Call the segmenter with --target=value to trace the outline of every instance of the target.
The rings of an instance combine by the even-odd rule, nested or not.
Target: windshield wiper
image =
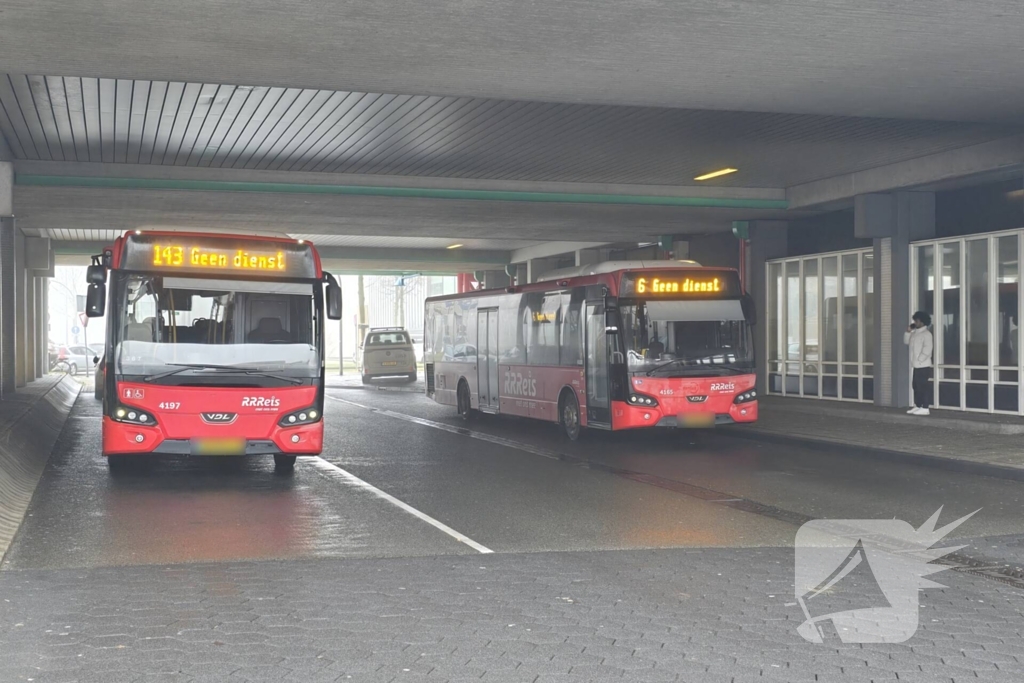
[[[230,372],[256,376],[260,376],[294,384],[303,384],[302,380],[295,378],[254,370],[236,366],[208,364],[196,364],[170,363],[166,365],[175,366],[174,369],[153,375],[150,375],[144,378],[144,382],[152,382],[190,369],[211,370],[222,372]]]

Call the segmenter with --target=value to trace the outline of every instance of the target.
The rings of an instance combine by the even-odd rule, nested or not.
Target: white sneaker
[[[907,414],[914,415],[918,414],[919,408],[915,406],[912,407],[906,411]]]
[[[926,416],[930,415],[930,410],[926,408],[919,408],[915,414],[921,416]]]

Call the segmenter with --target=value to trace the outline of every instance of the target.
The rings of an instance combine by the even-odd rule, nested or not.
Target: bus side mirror
[[[332,274],[325,274],[325,278],[327,282],[326,299],[327,313],[327,317],[332,320],[340,320],[342,316],[342,295],[340,286]]]
[[[755,303],[753,297],[748,293],[742,295],[741,302],[742,311],[748,324],[753,326],[757,324],[757,316]]]
[[[91,285],[96,284],[105,284],[107,280],[107,271],[105,267],[101,265],[92,265],[87,267],[87,273],[86,277],[87,283]]]
[[[85,312],[88,317],[103,317],[105,310],[105,306],[106,290],[104,284],[93,283],[88,286],[86,298],[86,308]]]

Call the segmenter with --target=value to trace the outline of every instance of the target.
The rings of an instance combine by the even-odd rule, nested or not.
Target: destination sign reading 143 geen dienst
[[[315,268],[310,247],[306,244],[267,241],[183,239],[179,240],[162,235],[148,235],[129,236],[126,245],[124,268],[131,270],[181,271],[245,275],[264,277],[316,277]]]

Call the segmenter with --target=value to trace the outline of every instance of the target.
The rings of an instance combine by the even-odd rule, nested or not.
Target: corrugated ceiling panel
[[[715,181],[719,185],[781,187],[953,149],[1021,132],[1021,127],[942,122],[574,104],[367,93],[220,84],[0,75],[0,130],[18,158],[239,168],[488,179],[671,185],[690,184],[695,175],[730,164],[741,172]]]

